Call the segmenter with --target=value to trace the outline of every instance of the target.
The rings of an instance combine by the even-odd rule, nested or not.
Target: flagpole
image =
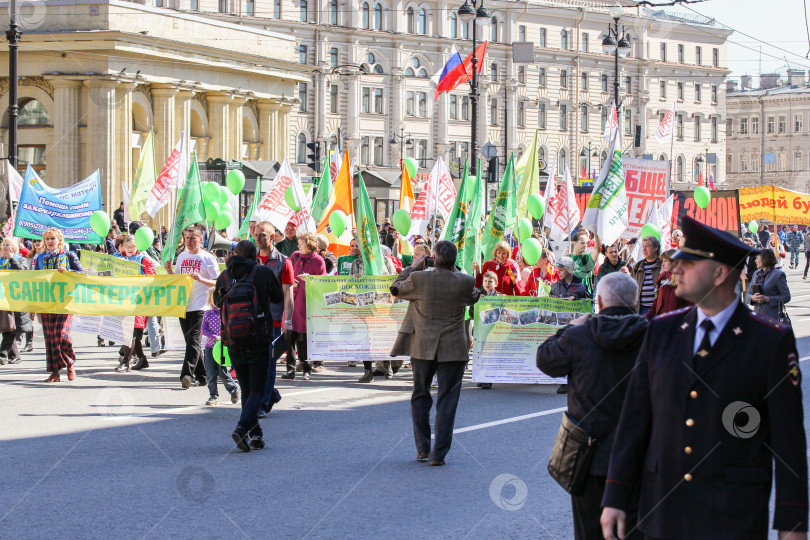
[[[669,174],[670,182],[670,187],[671,189],[673,175],[672,174],[673,170],[674,156],[674,135],[675,113],[675,109],[674,104],[672,109],[673,113],[670,124],[671,151],[670,154],[670,176]]]

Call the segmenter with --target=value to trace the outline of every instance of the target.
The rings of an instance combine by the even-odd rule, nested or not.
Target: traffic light
[[[319,142],[310,142],[306,144],[308,151],[307,158],[309,161],[307,165],[312,169],[319,173],[321,172],[322,163],[321,162],[321,150]]]

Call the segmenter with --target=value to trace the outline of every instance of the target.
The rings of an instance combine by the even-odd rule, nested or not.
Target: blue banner
[[[103,237],[94,232],[90,226],[90,217],[94,212],[102,209],[100,179],[98,170],[79,183],[63,189],[57,189],[47,186],[29,164],[24,180],[17,212],[17,217],[13,233],[15,237],[39,239],[47,228],[55,227],[61,230],[65,240],[70,240],[88,244],[103,244]]]

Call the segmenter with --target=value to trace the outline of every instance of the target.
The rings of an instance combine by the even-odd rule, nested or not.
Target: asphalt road
[[[115,373],[117,349],[98,348],[92,336],[77,335],[77,380],[45,385],[44,344],[38,331],[35,351],[24,355],[23,363],[0,368],[0,538],[402,538],[573,538],[569,498],[548,476],[546,465],[566,400],[551,386],[497,385],[491,390],[480,390],[466,376],[456,422],[456,435],[445,468],[416,462],[409,410],[410,372],[406,369],[389,382],[381,378],[368,385],[356,383],[363,370],[333,363],[310,381],[278,381],[284,399],[263,422],[267,448],[247,453],[236,451],[230,436],[238,417],[238,405],[203,406],[208,396],[206,388],[181,389],[179,382],[180,352],[165,354],[143,372]],[[789,304],[802,358],[810,356],[810,287],[798,270],[787,270],[794,300]],[[805,396],[809,394],[806,376],[802,382]]]

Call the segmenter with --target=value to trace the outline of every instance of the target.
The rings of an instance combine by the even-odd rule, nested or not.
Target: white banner
[[[159,174],[157,179],[151,189],[146,204],[146,211],[153,218],[158,210],[166,204],[170,200],[171,191],[183,186],[187,174],[188,164],[188,155],[186,141],[184,131],[180,140],[176,145]]]
[[[293,222],[298,228],[298,232],[316,232],[316,224],[311,216],[308,201],[300,181],[292,171],[288,159],[285,159],[280,168],[270,189],[258,205],[255,213],[258,221],[268,221],[283,232],[288,222]],[[285,197],[288,188],[292,188],[296,204],[301,208],[297,211],[293,210],[287,203]]]
[[[134,316],[128,316],[124,317],[120,316],[105,315],[101,316],[81,315],[73,315],[72,331],[88,334],[101,337],[105,340],[114,342],[118,344],[130,346],[132,340],[134,327]]]

